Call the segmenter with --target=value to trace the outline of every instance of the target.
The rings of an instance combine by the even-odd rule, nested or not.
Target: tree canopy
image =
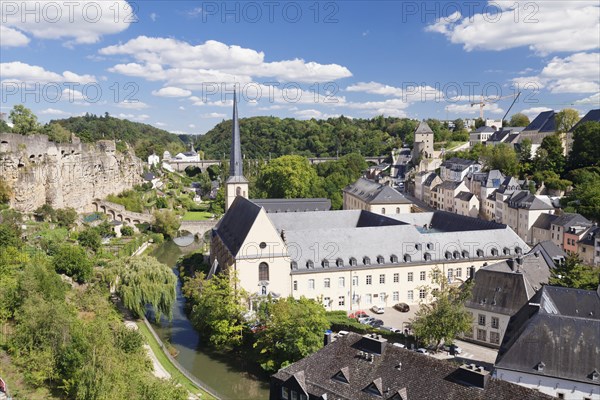
[[[579,120],[579,113],[576,109],[567,108],[562,110],[556,114],[555,119],[556,131],[560,133],[564,133],[569,131]]]
[[[525,114],[521,113],[517,113],[513,115],[512,115],[509,122],[509,126],[514,127],[525,127],[529,125],[530,124],[530,120],[529,119]]]
[[[314,192],[314,187],[318,180],[317,174],[305,157],[290,155],[280,157],[270,162],[263,168],[258,177],[256,185],[258,190],[264,193],[265,197],[270,198],[304,198],[311,197]]]
[[[600,272],[600,268],[586,265],[583,264],[577,254],[574,254],[567,257],[564,263],[556,263],[556,267],[551,270],[551,277],[549,281],[550,285],[589,290],[595,290],[598,286],[598,277]]]
[[[10,111],[9,118],[13,124],[12,132],[17,134],[28,135],[37,133],[40,129],[40,125],[37,120],[37,117],[32,111],[21,104],[19,104],[14,106],[12,110]]]
[[[573,133],[573,140],[572,149],[569,158],[569,168],[574,169],[600,165],[600,122],[596,121],[591,121],[582,124],[575,129]]]

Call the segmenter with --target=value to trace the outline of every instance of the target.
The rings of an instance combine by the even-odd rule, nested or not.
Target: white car
[[[400,343],[392,343],[393,346],[401,348],[405,348],[405,345],[404,345]]]
[[[359,318],[358,322],[362,324],[368,324],[374,320],[376,319],[373,317],[362,317],[360,318]]]
[[[424,354],[427,355],[430,353],[426,350],[428,349],[423,348],[419,348],[415,351],[418,353]]]
[[[371,309],[371,311],[377,314],[384,314],[384,309],[385,308],[374,305]]]

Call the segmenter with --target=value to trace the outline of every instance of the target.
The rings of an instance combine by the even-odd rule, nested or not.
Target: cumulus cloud
[[[17,2],[5,2],[0,9],[0,17],[3,26],[0,32],[0,42],[2,46],[23,46],[28,44],[30,39],[25,34],[40,39],[64,39],[67,46],[78,44],[90,44],[98,42],[103,35],[115,34],[126,30],[130,24],[137,21],[134,10],[126,0],[102,1],[85,0],[74,2],[68,2],[48,0],[26,0]]]
[[[313,61],[307,62],[301,59],[274,61],[270,62],[266,61],[264,52],[235,45],[228,45],[211,39],[198,45],[170,38],[139,36],[124,43],[106,47],[99,50],[100,55],[111,56],[130,56],[134,62],[116,65],[111,68],[112,72],[139,77],[155,81],[165,81],[170,85],[191,89],[197,89],[200,82],[215,82],[220,83],[249,82],[256,78],[273,78],[281,82],[325,82],[353,76],[346,67],[335,64],[320,64]]]
[[[4,81],[18,82],[22,82],[30,84],[37,83],[47,83],[51,82],[55,83],[72,82],[82,84],[96,82],[96,78],[92,75],[81,75],[68,71],[60,73],[49,71],[40,66],[32,65],[17,61],[14,62],[0,63],[0,68]]]
[[[118,118],[136,121],[143,121],[147,120],[151,116],[144,114],[137,115],[135,114],[127,114],[121,113],[115,116]]]
[[[597,93],[592,95],[586,98],[582,99],[576,101],[575,104],[580,105],[590,105],[593,107],[600,107],[600,92]]]
[[[64,115],[70,115],[70,114],[64,111],[57,109],[52,108],[48,108],[39,112],[40,114],[45,115],[55,115],[59,116]]]
[[[145,103],[140,101],[128,100],[124,100],[124,101],[117,103],[117,106],[121,108],[137,110],[144,109],[149,107],[150,106]]]
[[[406,84],[404,88],[400,88],[372,81],[370,82],[359,82],[347,87],[345,91],[352,92],[360,92],[401,98],[407,101],[421,102],[430,101],[442,101],[444,98],[444,94],[431,86],[425,85]]]
[[[471,16],[464,16],[457,12],[450,16],[440,18],[426,28],[427,31],[443,34],[453,43],[462,44],[465,51],[480,50],[493,50],[497,51],[520,47],[527,47],[539,54],[548,54],[552,52],[576,52],[596,49],[600,47],[600,6],[598,2],[578,1],[515,2],[511,0],[495,0],[488,2],[488,9],[491,13],[477,13]]]
[[[205,119],[214,118],[226,118],[226,114],[214,112],[209,113],[201,114],[200,117]],[[191,128],[192,128],[191,124],[190,127]]]
[[[191,96],[192,92],[191,91],[175,87],[164,87],[157,91],[151,91],[154,96],[174,98],[179,97],[187,97]]]
[[[479,105],[471,106],[471,104],[449,104],[445,109],[448,113],[464,115],[474,115],[479,114],[480,110]],[[502,114],[505,112],[498,104],[492,103],[494,104],[489,104],[484,107],[484,112],[487,114]]]
[[[299,119],[323,119],[334,118],[339,117],[339,114],[327,114],[315,109],[307,109],[303,110],[299,110],[294,113]]]

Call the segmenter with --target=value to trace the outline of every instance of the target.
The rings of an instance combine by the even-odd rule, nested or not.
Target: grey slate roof
[[[473,132],[480,133],[490,133],[495,132],[494,128],[486,126],[482,126],[478,128]]]
[[[396,399],[451,400],[478,400],[551,399],[551,397],[534,390],[493,378],[489,379],[485,388],[470,386],[461,381],[460,369],[451,362],[430,357],[385,343],[381,354],[367,349],[367,339],[355,333],[350,333],[321,348],[315,353],[280,370],[271,377],[271,400],[279,399],[281,385],[296,386],[300,372],[305,390],[310,399],[351,400]],[[359,355],[363,348],[373,355],[373,362],[368,361]],[[376,388],[380,395],[369,393],[364,389],[368,387]],[[333,377],[341,375],[347,376],[347,383]],[[403,397],[393,397],[398,394]]]
[[[241,196],[237,196],[228,210],[218,224],[213,233],[218,235],[234,257],[237,254],[254,223],[261,209],[259,206],[246,199]]]
[[[589,230],[584,236],[578,243],[584,245],[594,246],[595,240],[598,237],[600,237],[600,227],[596,226],[594,226],[589,229]]]
[[[556,131],[555,121],[556,111],[548,111],[542,112],[523,130],[527,132],[531,131],[544,132],[552,132],[552,133]]]
[[[456,198],[463,201],[469,201],[473,198],[474,194],[469,192],[464,191],[460,191],[455,197]]]
[[[532,253],[539,252],[546,260],[549,265],[567,258],[567,254],[559,247],[549,240],[540,242],[533,247],[531,251]]]
[[[415,130],[414,134],[429,134],[433,135],[434,133],[429,126],[426,121],[421,121]]]
[[[584,225],[591,226],[592,222],[588,220],[588,219],[577,213],[565,213],[561,215],[556,220],[551,223],[554,225],[561,226],[566,230],[574,225]]]
[[[252,202],[259,206],[264,208],[267,213],[295,212],[314,211],[327,211],[331,209],[331,200],[324,198],[303,198],[299,199],[251,199]]]
[[[555,209],[551,202],[549,198],[540,197],[532,194],[528,191],[519,190],[514,192],[505,202],[507,203],[509,207],[514,208],[534,210],[550,210]]]
[[[507,315],[513,315],[540,289],[543,284],[547,284],[551,274],[551,269],[555,266],[539,254],[531,252],[520,258],[521,265],[516,259],[503,261],[484,267],[478,270],[475,275],[471,298],[465,303],[466,307]]]
[[[476,161],[465,159],[454,157],[442,162],[442,166],[446,166],[446,167],[454,165],[459,165],[468,166],[476,163]]]
[[[430,173],[430,175],[428,176],[423,184],[423,186],[431,186],[431,185],[435,179],[435,178],[439,176],[435,173]]]
[[[495,365],[499,368],[535,375],[552,377],[594,384],[590,376],[594,370],[600,371],[600,291],[588,291],[577,289],[545,286],[510,319]],[[545,363],[543,371],[539,371],[536,366],[541,362]]]
[[[600,122],[600,109],[594,109],[589,111],[588,112],[584,117],[574,125],[570,131],[571,133],[581,125],[587,122],[593,121]]]
[[[389,186],[377,183],[364,178],[359,178],[357,181],[344,188],[343,191],[359,198],[369,204],[411,204],[412,202],[407,199],[399,192]]]
[[[439,190],[442,189],[453,190],[457,189],[463,182],[461,181],[455,182],[457,181],[444,181],[437,186],[435,187]]]
[[[558,219],[560,217],[558,216],[553,214],[543,213],[538,218],[534,223],[532,227],[546,230],[550,230],[552,222]]]

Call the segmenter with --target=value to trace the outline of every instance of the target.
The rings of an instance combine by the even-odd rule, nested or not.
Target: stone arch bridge
[[[219,221],[217,220],[205,220],[201,221],[183,221],[179,229],[181,231],[186,231],[201,238],[208,232],[216,226]]]
[[[152,214],[146,213],[139,213],[128,211],[121,205],[104,200],[96,199],[91,203],[95,207],[95,211],[103,213],[115,220],[132,225],[144,223],[152,223],[154,219]]]

